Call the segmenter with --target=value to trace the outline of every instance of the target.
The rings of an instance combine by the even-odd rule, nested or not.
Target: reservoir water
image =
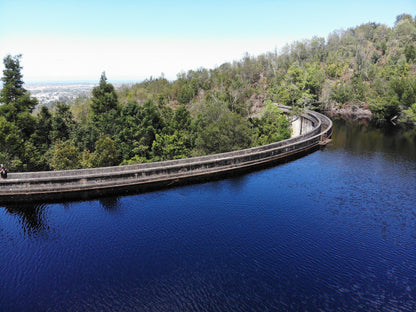
[[[0,207],[0,311],[416,311],[416,131],[393,129],[376,130],[372,127],[339,121],[335,123],[332,143],[323,150],[317,151],[299,159],[267,169],[228,179],[136,195],[80,202],[32,204]]]

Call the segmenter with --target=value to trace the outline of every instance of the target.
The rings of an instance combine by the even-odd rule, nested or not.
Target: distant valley
[[[27,83],[24,87],[30,92],[31,96],[37,98],[39,102],[39,105],[44,105],[49,106],[58,101],[66,102],[73,101],[77,98],[81,96],[88,96],[91,92],[93,88],[98,83]]]

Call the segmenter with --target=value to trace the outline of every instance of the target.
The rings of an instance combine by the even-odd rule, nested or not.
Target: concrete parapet
[[[305,119],[310,126],[308,130],[299,135],[286,140],[262,146],[224,153],[191,158],[141,164],[100,168],[54,171],[18,173],[9,173],[9,178],[0,182],[0,203],[18,202],[28,200],[38,200],[42,201],[70,199],[74,200],[114,194],[141,192],[152,189],[197,181],[205,181],[211,178],[222,176],[235,172],[247,171],[306,151],[318,146],[322,140],[331,136],[332,132],[332,122],[328,117],[312,111],[308,111],[300,117]]]

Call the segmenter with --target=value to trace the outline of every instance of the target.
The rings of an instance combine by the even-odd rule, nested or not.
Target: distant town
[[[39,105],[43,105],[50,106],[54,103],[60,101],[65,102],[69,102],[74,101],[79,97],[85,97],[89,96],[93,88],[98,85],[98,83],[86,82],[52,82],[48,83],[26,83],[23,87],[30,92],[31,96],[38,99]],[[124,84],[121,83],[112,84],[117,88]]]
[[[63,83],[26,83],[24,86],[30,93],[32,97],[36,97],[38,100],[40,105],[44,105],[49,106],[56,102],[60,101],[64,102],[73,101],[77,98],[81,96],[88,96],[94,87],[98,83]]]

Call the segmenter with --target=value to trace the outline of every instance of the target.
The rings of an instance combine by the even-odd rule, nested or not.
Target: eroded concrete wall
[[[291,137],[295,137],[309,132],[313,130],[315,125],[314,126],[314,121],[310,119],[307,115],[303,116],[297,116],[291,121],[292,133]]]

